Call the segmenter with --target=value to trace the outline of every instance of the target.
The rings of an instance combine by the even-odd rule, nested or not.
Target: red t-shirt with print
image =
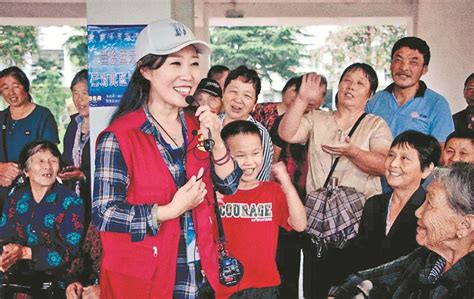
[[[224,197],[225,204],[221,208],[221,213],[224,230],[226,236],[228,253],[243,263],[244,271],[243,279],[235,286],[229,288],[220,284],[216,292],[218,298],[226,298],[239,291],[250,288],[259,288],[276,286],[280,284],[280,278],[275,259],[278,238],[279,226],[291,231],[288,221],[289,214],[286,198],[278,182],[260,182],[258,186],[249,190],[239,190],[233,195]]]

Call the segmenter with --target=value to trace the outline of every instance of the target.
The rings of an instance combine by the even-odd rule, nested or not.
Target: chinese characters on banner
[[[145,25],[121,26],[111,26],[89,25],[87,31],[88,58],[90,105],[92,107],[117,106],[129,82],[135,66],[135,58],[134,47],[136,38]]]

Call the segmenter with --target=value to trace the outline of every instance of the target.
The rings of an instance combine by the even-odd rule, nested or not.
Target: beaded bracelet
[[[225,155],[222,158],[218,159],[214,159],[213,153],[211,156],[211,158],[214,164],[218,166],[221,166],[227,163],[231,158],[229,150],[226,147],[226,151]]]

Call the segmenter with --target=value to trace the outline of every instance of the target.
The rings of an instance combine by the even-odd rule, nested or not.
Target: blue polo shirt
[[[388,86],[385,90],[377,92],[368,102],[366,106],[366,112],[380,116],[387,122],[394,136],[408,130],[414,130],[434,136],[440,142],[444,142],[449,134],[454,131],[454,126],[449,105],[446,99],[439,94],[428,88],[424,82],[420,80],[418,89],[413,99],[409,100],[400,107],[393,93],[395,85],[394,83]]]

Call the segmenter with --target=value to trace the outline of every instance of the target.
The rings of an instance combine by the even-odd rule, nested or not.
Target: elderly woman
[[[331,291],[329,295],[338,298],[350,298],[359,292],[360,288],[370,291],[370,298],[474,298],[474,292],[474,230],[474,165],[459,162],[454,164],[449,168],[438,168],[433,172],[434,180],[428,187],[426,201],[415,213],[418,220],[416,239],[419,245],[424,246],[417,249],[410,254],[394,261],[375,268],[359,272],[349,277],[345,284]]]
[[[313,110],[305,114],[309,101],[325,91],[325,87],[320,84],[320,76],[313,73],[304,75],[302,83],[296,99],[285,114],[278,130],[280,137],[290,143],[306,143],[309,139],[309,171],[306,185],[307,193],[323,187],[335,156],[340,156],[341,158],[332,176],[338,177],[340,185],[351,186],[369,197],[381,193],[381,185],[379,177],[385,173],[384,162],[392,139],[389,127],[380,117],[373,115],[366,115],[350,139],[346,136],[359,118],[364,114],[365,105],[378,86],[377,76],[372,67],[363,63],[354,63],[344,70],[339,83],[338,92],[338,110],[333,112]]]
[[[1,127],[0,140],[0,207],[6,197],[8,190],[20,173],[20,169],[18,162],[20,150],[28,143],[37,140],[45,139],[57,144],[59,143],[57,126],[53,116],[49,110],[32,102],[32,98],[29,92],[30,86],[29,80],[24,72],[17,67],[13,66],[5,69],[0,72],[0,85],[1,93],[4,99],[9,106],[4,110],[0,112],[0,123]]]
[[[84,199],[85,203],[85,220],[86,226],[89,224],[91,211],[90,176],[90,149],[89,126],[89,109],[88,74],[86,68],[78,72],[73,79],[70,87],[72,94],[73,101],[78,113],[71,116],[71,121],[68,126],[64,138],[64,151],[62,156],[63,162],[66,166],[61,170],[58,176],[63,180],[64,184],[71,188],[75,191],[77,195]]]
[[[425,191],[421,183],[439,163],[441,151],[438,141],[434,137],[415,131],[406,131],[397,136],[392,143],[388,156],[385,162],[387,180],[394,192],[377,195],[367,200],[363,212],[357,237],[351,240],[347,247],[338,251],[332,251],[331,256],[334,267],[339,270],[328,274],[333,275],[332,284],[337,285],[350,274],[356,271],[375,267],[409,253],[417,247],[416,237],[416,221],[415,212],[425,201]]]
[[[18,188],[7,197],[0,223],[0,243],[3,247],[3,251],[0,257],[0,271],[9,271],[12,266],[16,266],[14,272],[21,278],[32,271],[36,271],[54,274],[59,274],[78,252],[83,234],[83,218],[84,208],[82,199],[65,187],[57,182],[56,178],[60,167],[60,153],[55,144],[48,141],[36,141],[26,145],[20,154],[20,166],[26,178],[26,184]]]

